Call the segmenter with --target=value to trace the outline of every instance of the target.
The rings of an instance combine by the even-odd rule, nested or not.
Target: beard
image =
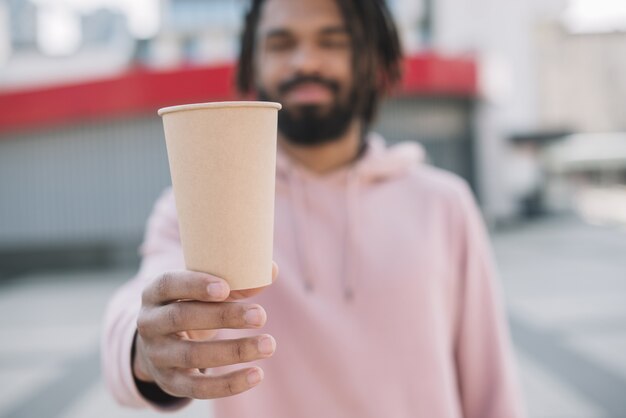
[[[333,92],[334,100],[330,107],[326,110],[319,105],[284,106],[278,115],[278,131],[292,144],[302,146],[315,146],[333,142],[341,138],[347,131],[355,115],[354,105],[355,89],[351,91],[347,98],[341,99],[339,93],[340,88],[336,82],[315,76],[299,76],[281,84],[278,89],[280,97],[293,88],[305,83],[319,83]],[[258,87],[258,100],[280,102],[280,98],[272,96],[264,88]]]

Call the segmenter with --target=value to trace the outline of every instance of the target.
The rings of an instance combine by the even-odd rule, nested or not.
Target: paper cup
[[[277,132],[277,114],[281,104],[268,102],[223,102],[177,106],[160,109],[158,113],[163,119],[168,157],[180,228],[181,240],[187,269],[211,274],[222,278],[228,282],[232,290],[255,288],[272,284],[273,233]]]

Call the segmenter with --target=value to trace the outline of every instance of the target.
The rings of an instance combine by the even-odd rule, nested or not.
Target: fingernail
[[[224,285],[220,282],[213,282],[215,283],[210,283],[207,288],[209,295],[213,297],[222,297],[226,293],[226,289]]]
[[[258,308],[251,308],[245,312],[244,317],[245,322],[250,325],[258,326],[262,325],[263,321],[263,315],[262,311]]]
[[[248,383],[250,386],[254,386],[261,382],[263,378],[263,374],[261,370],[262,369],[255,369],[248,373],[246,378]]]
[[[258,349],[261,354],[267,355],[273,353],[275,349],[275,342],[273,338],[269,336],[264,336],[259,340],[258,345]]]

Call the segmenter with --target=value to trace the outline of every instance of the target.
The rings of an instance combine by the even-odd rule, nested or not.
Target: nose
[[[322,62],[321,56],[317,48],[311,45],[300,45],[293,53],[291,60],[291,64],[292,70],[296,73],[311,75],[319,74],[321,72]]]

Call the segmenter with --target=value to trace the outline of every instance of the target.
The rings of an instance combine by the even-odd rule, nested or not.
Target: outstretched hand
[[[137,323],[136,352],[133,362],[133,373],[137,379],[147,382],[154,382],[165,392],[173,396],[201,399],[209,399],[229,396],[246,391],[260,383],[263,378],[263,370],[258,367],[250,367],[220,376],[207,375],[202,371],[216,367],[244,363],[269,357],[274,353],[276,342],[272,336],[266,335],[229,340],[214,339],[218,329],[252,329],[261,328],[267,320],[265,311],[260,305],[238,302],[261,293],[266,287],[261,288],[231,291],[225,280],[208,274],[188,271],[165,273],[152,282],[144,291],[142,297],[142,306]],[[272,272],[272,283],[276,280],[278,268],[274,262]]]

